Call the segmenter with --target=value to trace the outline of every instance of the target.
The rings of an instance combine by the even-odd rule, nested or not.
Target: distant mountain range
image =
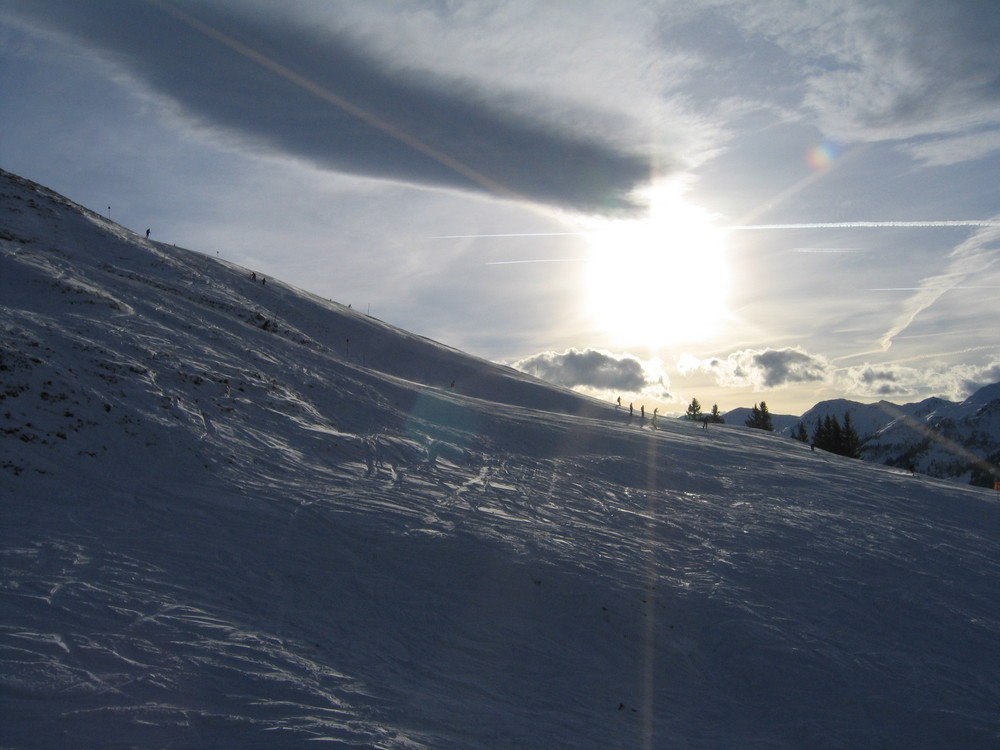
[[[1000,382],[981,388],[961,403],[935,397],[918,402],[899,405],[886,401],[867,404],[845,399],[828,400],[818,403],[800,417],[772,414],[775,432],[789,437],[801,422],[811,437],[818,423],[831,415],[842,422],[848,413],[860,439],[862,459],[940,478],[989,487],[996,481],[995,468],[1000,460]],[[724,414],[727,424],[742,425],[751,412],[750,408],[738,408]]]

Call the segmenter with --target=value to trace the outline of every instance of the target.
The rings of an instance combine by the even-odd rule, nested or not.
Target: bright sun
[[[724,232],[714,225],[709,211],[686,202],[683,183],[665,182],[651,187],[643,196],[648,202],[648,213],[644,218],[624,220],[600,220],[588,234],[590,247],[588,270],[588,311],[600,328],[615,337],[621,345],[664,345],[702,337],[713,329],[725,316],[729,277],[724,250]]]

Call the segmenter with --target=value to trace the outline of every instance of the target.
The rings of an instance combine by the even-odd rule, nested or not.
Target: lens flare
[[[827,141],[810,148],[807,154],[807,161],[814,170],[820,171],[824,171],[830,167],[840,155],[841,149],[837,144]]]

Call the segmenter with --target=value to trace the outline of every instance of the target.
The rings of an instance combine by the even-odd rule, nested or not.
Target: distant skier
[[[629,407],[629,412],[630,418],[633,416],[634,412],[633,404],[634,403],[630,402]]]
[[[255,282],[257,279],[256,273],[251,271],[250,280]]]
[[[145,233],[147,239],[149,238],[151,230],[148,227]]]
[[[266,286],[266,277],[261,277],[261,280],[262,286]]]

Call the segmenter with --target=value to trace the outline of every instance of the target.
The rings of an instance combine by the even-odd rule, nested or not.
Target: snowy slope
[[[973,405],[978,406],[985,405],[994,401],[1000,400],[1000,383],[995,383],[981,388],[967,398],[963,403],[967,405]]]
[[[415,336],[275,281],[251,282],[248,269],[148,241],[26,181],[3,173],[0,208],[0,498],[2,505],[0,732],[4,748],[316,747],[387,748],[993,748],[1000,742],[1000,508],[993,494],[829,455],[762,431],[661,420],[659,432],[617,410]]]

